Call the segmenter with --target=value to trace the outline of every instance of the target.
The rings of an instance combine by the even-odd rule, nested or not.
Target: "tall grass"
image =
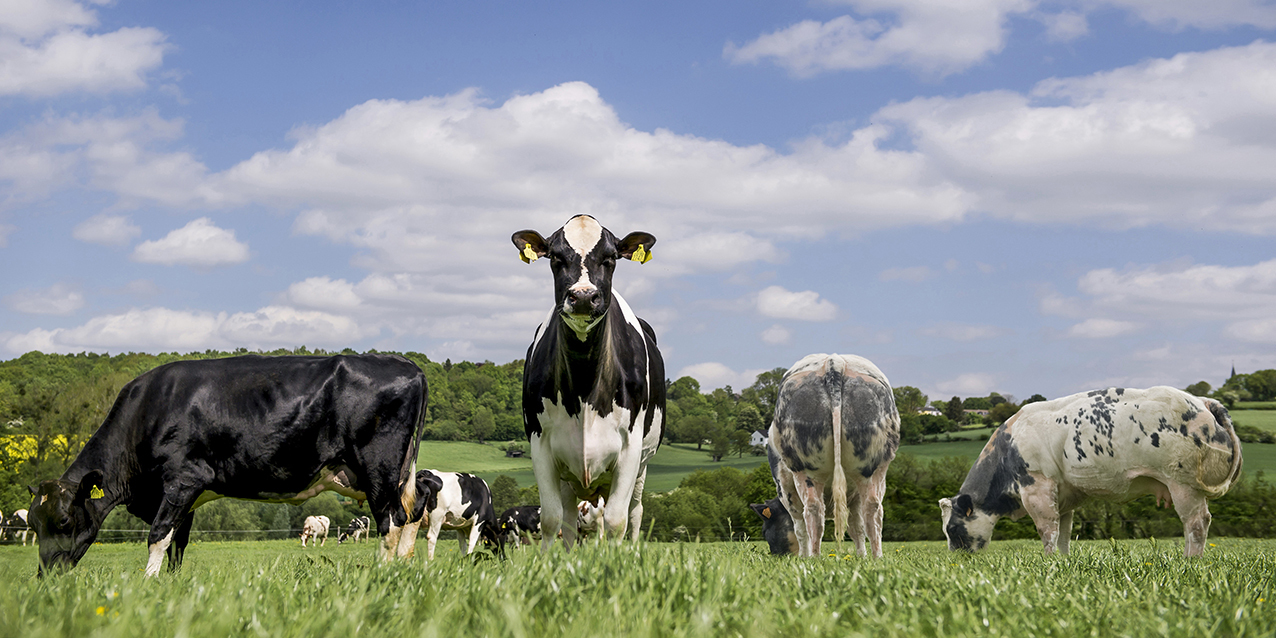
[[[879,561],[840,556],[805,559],[771,557],[757,544],[696,544],[588,545],[571,553],[515,550],[505,562],[460,557],[454,546],[444,546],[433,563],[375,564],[371,544],[302,550],[295,542],[278,541],[192,544],[183,571],[147,580],[140,574],[145,552],[139,545],[95,546],[80,566],[65,575],[34,579],[34,551],[0,547],[0,636],[355,636],[551,636],[856,635],[893,636],[992,634],[1025,636],[1127,635],[1220,636],[1271,635],[1276,632],[1276,541],[1217,539],[1201,560],[1183,559],[1181,542],[1079,542],[1070,557],[1042,557],[1037,542],[1000,542],[978,555],[950,554],[941,543],[887,544],[885,558]]]

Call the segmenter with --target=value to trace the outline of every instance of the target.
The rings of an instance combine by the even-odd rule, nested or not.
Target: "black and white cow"
[[[1241,446],[1225,406],[1212,399],[1197,397],[1171,387],[1159,386],[1145,390],[1116,388],[1082,393],[1024,406],[993,433],[965,480],[957,497],[940,500],[942,521],[950,550],[978,551],[988,543],[998,518],[1030,515],[1042,539],[1045,553],[1068,553],[1074,509],[1091,498],[1124,502],[1147,494],[1174,506],[1184,524],[1186,557],[1203,553],[1211,517],[1206,500],[1223,496],[1238,477],[1242,465]]]
[[[586,501],[580,501],[577,506],[577,525],[579,537],[583,538],[591,534],[602,531],[601,528],[605,511],[605,499],[599,495],[597,503]]]
[[[316,516],[309,516],[304,520],[301,535],[301,545],[304,548],[308,539],[312,541],[317,541],[320,546],[325,545],[331,524],[330,520],[327,516],[320,515]]]
[[[146,574],[157,574],[167,551],[170,570],[179,568],[188,541],[194,509],[211,500],[224,497],[298,504],[328,489],[369,503],[383,538],[381,554],[384,559],[411,555],[417,526],[408,519],[415,506],[415,465],[417,441],[427,399],[426,378],[415,364],[399,356],[371,354],[332,357],[254,356],[173,362],[149,371],[124,386],[104,422],[60,479],[43,481],[32,490],[31,522],[39,537],[41,567],[73,567],[91,545],[108,513],[119,503],[151,526]]]
[[[462,552],[467,555],[473,552],[480,538],[497,553],[503,555],[504,540],[499,531],[488,485],[480,478],[470,474],[424,470],[416,473],[417,502],[415,516],[427,526],[427,558],[432,561],[440,529],[469,530],[468,539],[459,537]]]
[[[531,544],[532,535],[541,533],[540,506],[519,506],[508,509],[498,517],[498,527],[506,542],[516,542],[520,544]]]
[[[787,371],[779,388],[775,414],[769,433],[768,454],[778,493],[778,502],[752,506],[763,518],[764,533],[774,553],[789,553],[796,539],[798,556],[819,556],[825,521],[825,487],[831,486],[835,537],[839,545],[849,527],[859,555],[866,555],[865,536],[874,557],[880,557],[886,473],[898,447],[900,420],[888,380],[869,360],[854,355],[816,354],[803,358]],[[791,527],[795,539],[787,537]]]
[[[361,537],[366,538],[369,536],[371,527],[371,519],[366,516],[360,516],[352,519],[344,532],[340,533],[338,537],[338,544],[342,543],[349,538],[354,542],[358,542]]]
[[[6,536],[14,541],[21,539],[23,546],[26,546],[29,539],[38,540],[30,525],[28,509],[20,509],[14,511],[7,519],[0,515],[0,529],[3,533],[0,538]]]
[[[652,327],[636,316],[622,297],[612,289],[612,276],[618,258],[647,262],[655,237],[638,231],[619,239],[590,216],[580,214],[546,239],[532,229],[511,236],[525,262],[548,256],[554,281],[554,305],[538,329],[525,359],[523,403],[524,422],[541,500],[542,548],[548,550],[561,529],[565,546],[570,549],[576,538],[576,516],[570,515],[579,501],[605,496],[607,505],[604,517],[605,533],[622,537],[628,527],[634,539],[639,537],[647,463],[659,447],[665,418],[665,372]]]

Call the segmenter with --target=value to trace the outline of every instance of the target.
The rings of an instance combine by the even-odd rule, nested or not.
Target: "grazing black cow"
[[[427,558],[433,560],[439,532],[444,528],[455,530],[465,529],[469,531],[468,539],[459,537],[463,554],[471,554],[481,537],[489,548],[503,556],[504,541],[498,531],[497,520],[492,504],[490,490],[484,480],[471,474],[423,470],[416,473],[416,492],[418,496],[413,517],[427,523]]]
[[[642,516],[642,496],[648,462],[658,449],[663,429],[666,405],[664,366],[652,327],[636,316],[621,296],[612,290],[612,277],[617,258],[646,262],[656,238],[640,231],[619,239],[588,215],[575,216],[547,239],[530,229],[511,236],[525,262],[548,255],[554,280],[555,302],[544,322],[538,328],[525,360],[523,403],[524,422],[541,500],[542,548],[548,550],[561,529],[566,548],[575,544],[578,517],[570,515],[579,501],[605,497],[604,532],[623,536],[628,526],[637,540]]]
[[[339,534],[338,543],[342,543],[347,539],[352,539],[352,542],[358,542],[361,537],[367,538],[370,532],[371,522],[370,518],[366,516],[360,516],[352,519],[345,531]]]
[[[170,570],[180,567],[196,507],[222,497],[298,504],[328,489],[358,500],[368,500],[382,537],[382,558],[410,556],[418,524],[408,519],[415,506],[415,463],[418,435],[427,399],[426,378],[415,364],[399,356],[373,354],[332,357],[254,356],[173,362],[151,370],[124,386],[104,422],[60,479],[42,481],[32,492],[31,521],[39,537],[41,568],[73,567],[91,545],[108,513],[119,503],[151,525],[146,575],[156,575],[167,551]]]
[[[518,506],[506,510],[498,519],[498,529],[505,538],[505,542],[518,542],[522,544],[530,544],[532,535],[541,533],[540,506]]]

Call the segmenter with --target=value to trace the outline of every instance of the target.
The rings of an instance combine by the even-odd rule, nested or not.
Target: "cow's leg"
[[[1174,506],[1184,526],[1185,548],[1184,552],[1187,557],[1198,556],[1203,553],[1207,538],[1208,530],[1212,517],[1208,509],[1208,503],[1203,495],[1189,487],[1178,484],[1168,485]]]
[[[640,540],[643,511],[642,499],[644,491],[647,470],[645,464],[640,471],[636,481],[631,501],[631,505],[629,515],[629,528],[631,531],[631,539],[636,542]]]
[[[862,485],[862,507],[866,524],[866,534],[872,555],[876,558],[882,557],[882,541],[884,512],[883,503],[886,487],[886,479],[887,469],[884,465],[878,469],[866,485]]]
[[[169,571],[176,571],[180,568],[184,558],[184,551],[189,542],[191,528],[193,521],[193,512],[189,512],[177,526],[172,542],[167,550],[168,565]]]
[[[559,506],[564,513],[561,528],[564,547],[569,550],[573,547],[579,534],[579,525],[577,505],[577,499],[574,491],[568,483],[559,480]]]
[[[436,515],[432,514],[428,516],[427,543],[427,559],[431,561],[434,559],[436,546],[439,535],[446,516],[443,512]]]
[[[857,555],[862,557],[866,555],[865,538],[865,527],[866,523],[864,509],[866,502],[859,489],[855,489],[847,499],[848,514],[847,529],[855,545]],[[839,539],[839,548],[841,539]]]
[[[476,522],[471,526],[468,542],[468,547],[466,547],[464,553],[467,555],[473,552],[480,538],[482,529],[482,523]]]
[[[637,431],[631,435],[630,446],[619,455],[614,473],[616,479],[605,504],[598,538],[603,539],[614,534],[617,539],[623,539],[627,528],[634,497],[641,499],[641,491],[637,485],[637,479],[640,473],[645,473],[645,468],[641,462],[641,431]]]
[[[1073,511],[1068,511],[1060,514],[1059,523],[1058,549],[1061,554],[1065,555],[1069,554],[1072,525],[1073,521]]]
[[[808,542],[809,535],[806,523],[805,510],[802,499],[800,498],[795,475],[782,464],[780,466],[779,492],[778,496],[788,510],[794,526],[794,533],[798,542],[798,556],[807,556]]]
[[[1034,522],[1043,543],[1044,554],[1051,555],[1057,551],[1061,517],[1058,506],[1058,494],[1057,485],[1054,481],[1039,474],[1033,474],[1034,482],[1030,485],[1025,485],[1020,488],[1021,505]]]
[[[807,556],[819,556],[821,551],[821,545],[825,519],[825,508],[823,496],[825,484],[815,481],[803,472],[795,472],[794,478],[798,494],[803,506],[803,515],[808,536]]]
[[[542,537],[542,551],[547,552],[554,543],[563,525],[565,512],[572,515],[573,540],[575,536],[574,530],[576,510],[574,501],[566,508],[561,496],[560,481],[555,471],[553,453],[546,438],[540,434],[534,434],[529,437],[529,453],[532,458],[534,472],[540,496]]]
[[[178,527],[191,513],[191,508],[197,497],[203,490],[203,486],[183,485],[170,479],[172,487],[164,491],[155,515],[152,520],[151,529],[148,536],[148,558],[145,576],[156,576],[160,570],[165,554],[172,543]]]

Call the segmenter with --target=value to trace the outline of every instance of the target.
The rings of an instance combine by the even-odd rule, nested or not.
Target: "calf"
[[[415,468],[418,434],[427,400],[426,378],[415,364],[399,356],[370,354],[331,357],[253,356],[172,362],[141,375],[123,388],[105,420],[60,479],[44,481],[34,488],[30,519],[39,538],[41,567],[73,567],[90,547],[108,513],[118,504],[150,524],[146,575],[156,575],[167,552],[169,569],[179,568],[190,533],[194,510],[213,499],[226,497],[298,504],[328,489],[356,500],[368,500],[382,537],[382,559],[411,555],[417,526],[409,517],[415,506]]]
[[[25,509],[20,509],[15,511],[6,519],[0,516],[0,525],[9,538],[16,540],[21,539],[23,546],[26,546],[29,537],[34,541],[39,541],[29,523],[29,512]]]
[[[497,553],[503,555],[503,539],[499,533],[489,488],[483,480],[471,474],[422,470],[416,474],[416,489],[419,496],[415,514],[427,527],[427,558],[433,560],[440,529],[469,530],[468,541],[463,536],[459,538],[462,552],[467,555],[473,551],[480,538]]]
[[[601,532],[600,526],[603,521],[603,517],[605,510],[605,500],[599,495],[597,504],[586,501],[579,501],[577,508],[577,527],[582,538],[587,535],[596,532]]]
[[[605,496],[604,533],[623,537],[628,527],[636,541],[640,532],[647,463],[659,447],[663,429],[666,399],[664,366],[652,327],[636,316],[621,296],[612,289],[612,277],[617,259],[649,260],[654,236],[638,231],[619,239],[589,215],[579,215],[545,239],[533,229],[517,232],[511,237],[525,262],[548,256],[554,281],[554,303],[527,352],[523,381],[523,417],[541,500],[542,548],[548,550],[561,528],[565,547],[573,546],[577,533],[575,516],[563,517],[580,501]]]
[[[305,519],[301,535],[301,541],[302,547],[306,547],[307,539],[318,540],[321,547],[326,543],[326,539],[328,535],[330,526],[330,519],[326,516],[321,515],[317,516],[309,516]]]
[[[770,503],[752,507],[763,517],[763,528],[773,553],[790,553],[796,540],[798,556],[819,556],[825,521],[825,488],[831,484],[835,537],[840,545],[849,525],[859,555],[866,555],[865,536],[874,557],[880,557],[886,472],[898,446],[900,421],[889,382],[879,369],[867,360],[853,355],[813,354],[802,359],[786,372],[779,389],[774,419],[768,435],[768,456],[778,493],[774,508]]]
[[[338,543],[343,543],[348,537],[354,542],[358,542],[361,537],[367,537],[370,531],[371,521],[369,517],[365,516],[361,516],[352,519],[345,531],[339,534]]]
[[[517,542],[521,544],[530,544],[532,535],[539,534],[541,529],[540,518],[540,506],[518,506],[506,510],[498,519],[498,528],[504,538],[505,542]]]
[[[1149,493],[1174,506],[1184,525],[1186,557],[1202,554],[1211,518],[1206,500],[1224,495],[1239,475],[1242,463],[1240,443],[1226,410],[1218,401],[1194,396],[1173,388],[1161,386],[1144,390],[1116,388],[1094,391],[1024,406],[993,433],[955,497],[940,500],[943,527],[951,550],[977,551],[988,543],[997,520],[1003,516],[1017,518],[1027,513],[1035,523],[1046,553],[1068,553],[1074,509],[1091,498],[1124,502]]]

